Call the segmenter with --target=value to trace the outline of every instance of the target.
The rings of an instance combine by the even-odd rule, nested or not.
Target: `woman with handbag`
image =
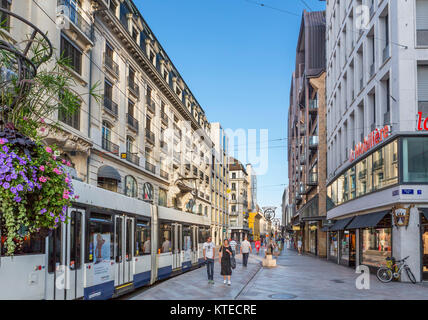
[[[232,269],[231,258],[233,258],[232,250],[227,239],[226,240],[225,238],[224,243],[219,250],[219,261],[221,265],[221,275],[223,275],[224,279],[224,284],[226,284],[226,282],[228,286],[231,286],[231,279]],[[226,276],[227,278],[228,281],[226,281]]]

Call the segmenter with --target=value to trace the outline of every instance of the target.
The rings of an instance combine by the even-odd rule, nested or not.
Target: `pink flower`
[[[57,158],[54,154],[52,157],[53,160],[56,160]]]
[[[63,195],[63,199],[69,199],[69,191],[68,190],[64,190]]]
[[[66,165],[70,167],[71,167],[71,164],[68,160]]]
[[[40,182],[45,183],[47,180],[47,178],[43,176],[42,175],[39,179]]]
[[[58,169],[58,168],[54,168],[53,171],[54,172],[59,175],[63,174],[61,173],[63,172]]]
[[[52,149],[50,147],[46,147],[45,149],[48,153],[52,153]]]
[[[74,195],[76,196],[73,198],[78,199],[79,199],[79,196],[78,195]]]
[[[62,161],[63,164],[66,164],[66,160],[64,158]]]
[[[45,169],[45,167],[43,165],[38,168],[42,171],[46,170]]]
[[[25,115],[23,118],[24,121],[28,121],[28,119]]]
[[[45,121],[42,117],[40,120],[41,123],[45,123]]]
[[[65,182],[68,183],[70,182],[69,178],[65,178]]]
[[[0,145],[2,145],[8,142],[10,142],[5,138],[0,138]]]
[[[40,132],[45,132],[45,128],[43,127],[42,126],[40,130],[42,131]]]

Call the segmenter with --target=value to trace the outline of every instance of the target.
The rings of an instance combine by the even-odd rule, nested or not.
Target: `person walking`
[[[206,261],[207,269],[208,283],[210,284],[214,284],[213,275],[214,277],[214,263],[215,247],[212,241],[212,240],[211,236],[209,236],[206,241],[203,245],[203,250],[204,260]]]
[[[299,236],[297,244],[298,248],[298,255],[301,255],[302,253],[302,241],[300,237]]]
[[[259,253],[261,245],[260,240],[258,240],[255,242],[255,246],[257,254],[258,256],[259,254]]]
[[[249,253],[252,252],[252,248],[247,238],[247,236],[245,236],[244,240],[241,244],[240,249],[240,251],[243,257],[243,266],[246,267],[248,262]]]
[[[233,239],[232,239],[229,244],[230,244],[230,246],[232,250],[233,256],[235,256],[236,252],[236,250],[237,242]]]
[[[219,274],[223,275],[224,279],[224,284],[228,283],[226,284],[231,287],[231,277],[232,273],[231,260],[232,254],[233,256],[232,250],[227,239],[225,239],[223,245],[219,250],[219,261],[221,265],[221,273]],[[229,280],[226,282],[226,278]]]

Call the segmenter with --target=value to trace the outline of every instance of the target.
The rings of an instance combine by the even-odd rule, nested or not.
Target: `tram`
[[[54,230],[45,238],[35,238],[27,239],[21,252],[12,257],[0,255],[0,299],[32,299],[65,300],[79,299],[96,300],[114,298],[142,287],[201,266],[203,262],[202,244],[210,232],[210,222],[208,217],[193,214],[155,205],[77,181],[73,180],[74,191],[79,197],[68,211],[69,222]]]

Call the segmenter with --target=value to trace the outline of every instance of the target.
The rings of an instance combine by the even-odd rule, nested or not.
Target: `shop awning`
[[[428,220],[428,208],[420,208],[420,209],[427,220]]]
[[[121,181],[121,177],[118,171],[114,168],[110,166],[104,165],[98,169],[98,177],[106,178],[110,178],[118,181],[119,182]]]
[[[377,226],[380,221],[388,214],[392,211],[389,210],[385,210],[385,211],[378,212],[359,216],[356,216],[354,220],[350,223],[346,229],[353,229],[368,228]]]
[[[321,228],[321,231],[326,232],[330,231],[330,227],[326,226],[325,226]]]
[[[329,231],[335,231],[344,230],[354,218],[355,217],[349,217],[351,218],[346,218],[341,220],[337,220],[333,226],[331,227],[330,227]]]

